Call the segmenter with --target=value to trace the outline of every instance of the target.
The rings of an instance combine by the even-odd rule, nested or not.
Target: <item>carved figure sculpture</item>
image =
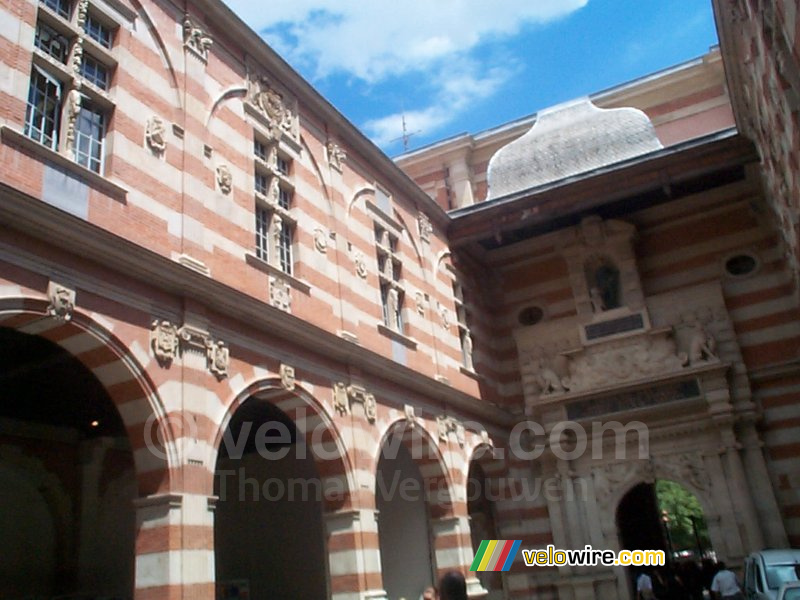
[[[473,357],[473,342],[471,337],[468,332],[464,335],[463,346],[464,360],[465,364],[465,368],[471,371],[474,370]]]
[[[387,292],[387,326],[396,331],[399,327],[398,319],[399,299],[399,295],[396,289],[390,288]]]
[[[554,370],[550,367],[545,359],[541,357],[533,360],[533,366],[535,373],[536,380],[540,388],[542,396],[564,392],[565,388],[561,380]]]
[[[716,349],[716,341],[714,337],[706,331],[702,323],[698,322],[695,326],[695,330],[690,341],[690,348],[689,357],[692,364],[699,362],[713,360],[717,358]]]
[[[602,312],[605,310],[603,299],[599,288],[593,285],[590,289],[590,298],[592,309],[595,314]]]
[[[67,105],[66,145],[67,149],[71,151],[75,149],[75,143],[77,123],[78,117],[80,113],[82,102],[82,95],[77,86],[68,92],[66,105]]]
[[[195,25],[187,14],[184,18],[183,24],[184,32],[184,44],[193,50],[204,59],[207,59],[208,52],[214,41],[199,27]]]

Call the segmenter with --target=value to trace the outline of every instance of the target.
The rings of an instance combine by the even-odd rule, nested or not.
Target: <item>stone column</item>
[[[436,519],[432,521],[432,530],[434,542],[435,563],[437,571],[437,578],[447,571],[454,570],[463,571],[466,575],[468,598],[483,598],[488,594],[474,573],[468,571],[473,559],[470,534],[469,517],[465,515],[454,516]]]
[[[355,509],[326,513],[324,517],[327,541],[329,582],[332,600],[387,600],[386,592],[382,589],[381,562],[377,523],[377,511],[373,509]]]
[[[135,571],[135,598],[174,600],[179,597],[188,599],[213,600],[215,596],[215,569],[213,539],[213,509],[215,499],[207,496],[186,494],[161,494],[135,500],[137,528]]]
[[[726,465],[728,473],[727,480],[730,492],[737,514],[741,517],[745,536],[745,548],[762,548],[765,543],[760,529],[754,504],[747,481],[739,452],[741,445],[737,443],[733,443],[725,448]],[[743,558],[742,554],[736,558]]]
[[[719,453],[706,456],[707,471],[711,481],[710,493],[716,510],[716,515],[706,515],[712,543],[717,553],[722,554],[726,560],[730,557],[743,556],[743,545],[738,526],[734,507],[729,491],[723,466],[723,462]],[[718,535],[714,535],[715,529]]]
[[[741,437],[743,441],[743,460],[749,486],[765,539],[766,546],[776,548],[789,547],[788,537],[768,472],[762,449],[763,445],[752,421],[748,421],[743,424]]]

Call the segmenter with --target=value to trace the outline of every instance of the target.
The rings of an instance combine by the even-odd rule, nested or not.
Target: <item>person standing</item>
[[[656,598],[653,591],[653,585],[651,577],[646,571],[642,571],[637,578],[636,582],[637,600],[653,600]]]
[[[737,581],[735,574],[731,571],[727,569],[724,562],[718,564],[718,570],[711,583],[711,591],[713,596],[718,599],[729,600],[745,600]]]

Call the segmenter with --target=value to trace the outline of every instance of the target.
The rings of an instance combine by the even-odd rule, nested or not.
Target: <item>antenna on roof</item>
[[[403,151],[406,152],[408,151],[410,137],[417,134],[422,132],[422,130],[418,130],[413,132],[408,132],[404,113],[405,112],[401,113],[402,127],[402,136],[390,140],[390,144],[391,143],[402,140],[403,144]]]

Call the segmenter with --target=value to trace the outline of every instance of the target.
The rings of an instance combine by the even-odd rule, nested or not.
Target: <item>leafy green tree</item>
[[[704,551],[710,550],[711,546],[706,523],[701,505],[695,496],[678,483],[667,480],[657,480],[656,485],[656,495],[662,520],[666,522],[672,542],[672,549],[677,552],[682,550],[697,551],[698,547],[695,531],[695,527]]]

